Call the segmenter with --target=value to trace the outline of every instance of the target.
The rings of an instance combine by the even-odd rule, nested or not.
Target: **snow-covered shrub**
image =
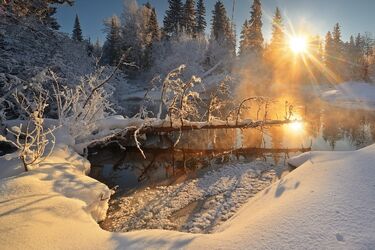
[[[28,103],[27,106],[22,105],[25,111],[29,115],[29,119],[25,123],[21,123],[19,126],[15,126],[7,130],[16,137],[14,140],[9,140],[2,136],[0,136],[0,141],[5,141],[18,148],[19,159],[20,158],[23,164],[25,171],[27,171],[44,160],[52,151],[55,143],[55,138],[53,133],[57,127],[45,128],[43,115],[44,111],[47,106],[47,99],[41,95],[37,98],[35,98],[33,103]],[[52,144],[48,153],[46,153],[47,145]],[[19,102],[23,104],[23,101]]]
[[[53,95],[57,104],[57,114],[60,124],[66,126],[69,130],[71,136],[75,139],[82,138],[92,133],[96,128],[96,122],[104,118],[112,111],[112,105],[109,100],[111,95],[111,86],[104,86],[113,76],[116,72],[111,72],[109,76],[105,77],[108,73],[108,67],[100,67],[93,73],[82,78],[79,84],[73,87],[63,86],[62,88],[59,84],[59,80],[53,72],[50,72],[54,80]]]
[[[159,43],[154,44],[153,53],[153,58],[154,64],[150,71],[151,75],[159,75],[166,76],[169,72],[183,64],[186,65],[186,69],[184,75],[188,76],[195,75],[199,75],[203,73],[202,63],[204,62],[207,48],[207,41],[204,37],[194,38],[186,34],[182,33],[179,37],[168,40],[164,40]]]
[[[181,121],[181,123],[186,119],[190,119],[199,117],[199,113],[197,103],[200,100],[198,92],[193,91],[194,86],[201,83],[201,79],[193,75],[190,80],[186,81],[181,79],[181,75],[184,71],[186,67],[185,65],[182,65],[176,69],[171,71],[166,77],[163,82],[162,90],[161,95],[161,104],[165,105],[171,124],[177,119]],[[158,117],[159,119],[162,111],[160,107]]]

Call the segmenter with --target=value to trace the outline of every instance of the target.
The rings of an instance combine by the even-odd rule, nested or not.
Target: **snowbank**
[[[375,85],[367,83],[352,82],[342,83],[344,84],[337,85],[336,89],[326,91],[321,95],[322,99],[334,105],[346,108],[353,108],[360,109],[371,110],[375,109]]]
[[[139,231],[130,233],[111,233],[101,230],[95,221],[101,218],[103,207],[100,202],[110,194],[108,188],[83,174],[88,166],[83,159],[65,148],[61,148],[39,169],[0,181],[0,240],[2,249],[120,249],[174,249],[178,248],[195,249],[243,249],[247,248],[264,249],[375,249],[375,168],[373,163],[375,159],[375,144],[359,151],[342,153],[314,153],[309,157],[303,156],[305,163],[284,178],[258,194],[240,209],[238,213],[211,235],[192,234],[158,230]]]

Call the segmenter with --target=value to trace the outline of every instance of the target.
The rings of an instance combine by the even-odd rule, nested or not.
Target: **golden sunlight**
[[[308,48],[307,44],[307,40],[305,37],[299,36],[293,36],[295,37],[291,37],[289,43],[290,48],[295,54],[299,54],[307,52],[307,48]]]
[[[303,123],[299,121],[296,121],[288,125],[289,129],[293,132],[298,133],[302,132],[304,128],[303,125]]]

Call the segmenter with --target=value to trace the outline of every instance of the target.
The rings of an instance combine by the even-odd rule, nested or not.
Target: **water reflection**
[[[137,148],[131,145],[126,145],[126,151],[115,145],[110,146],[105,149],[91,150],[101,153],[97,155],[90,155],[92,164],[99,166],[98,171],[105,165],[121,171],[115,171],[109,179],[118,185],[135,186],[140,182],[147,180],[147,186],[151,183],[156,185],[160,184],[167,185],[182,181],[186,179],[195,177],[201,169],[220,163],[226,163],[230,161],[250,162],[257,158],[261,158],[276,165],[283,165],[288,157],[305,150],[355,150],[369,145],[375,141],[375,113],[366,111],[342,109],[330,106],[317,100],[310,100],[308,105],[301,100],[294,100],[293,118],[297,118],[304,121],[281,126],[258,129],[232,129],[191,131],[183,133],[177,146],[173,146],[180,133],[156,135],[147,135],[147,140],[143,141],[143,147],[147,157],[145,161]],[[284,108],[285,99],[280,99],[277,103],[281,104],[270,106],[268,113],[268,119],[282,119]],[[265,116],[262,113],[256,115]],[[109,184],[107,180],[102,180]]]

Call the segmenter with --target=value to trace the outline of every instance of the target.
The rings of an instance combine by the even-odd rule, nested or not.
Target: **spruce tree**
[[[272,35],[270,45],[270,49],[274,52],[280,51],[283,47],[285,45],[284,36],[283,26],[283,22],[282,18],[281,13],[278,7],[277,6],[272,22]]]
[[[82,32],[80,25],[80,24],[79,20],[78,15],[76,15],[75,20],[74,26],[72,34],[72,39],[75,41],[81,42],[83,41]]]
[[[336,54],[336,56],[340,56],[342,53],[342,47],[343,43],[341,39],[341,31],[339,23],[336,23],[336,25],[334,27],[332,35],[333,41],[333,45],[334,51]]]
[[[169,9],[166,12],[166,14],[164,18],[164,30],[167,34],[172,35],[176,35],[180,32],[181,26],[183,22],[183,6],[181,0],[168,0],[169,5]]]
[[[261,19],[262,17],[262,11],[261,4],[260,0],[254,0],[253,4],[251,8],[251,18],[249,24],[249,30],[247,40],[248,38],[248,45],[249,43],[248,51],[256,54],[259,55],[262,53],[264,40],[262,32],[262,26],[263,24]]]
[[[333,40],[332,35],[330,31],[328,31],[325,37],[325,43],[324,56],[325,64],[328,69],[330,69],[333,63],[332,62],[332,61],[334,50]]]
[[[182,26],[184,30],[187,34],[192,35],[195,33],[196,22],[195,17],[195,4],[194,0],[186,0],[183,11],[183,21]]]
[[[95,41],[93,52],[93,56],[96,58],[100,58],[102,55],[102,48],[100,44],[98,37],[96,41],[96,43]]]
[[[107,35],[105,44],[103,47],[103,53],[104,61],[110,65],[115,66],[119,62],[121,55],[121,23],[119,18],[115,15],[111,17],[109,21],[104,24],[107,26]]]
[[[155,8],[154,8],[150,5],[151,10],[150,17],[149,17],[146,29],[147,36],[148,36],[144,53],[144,57],[143,64],[144,68],[148,69],[152,66],[153,62],[153,51],[154,43],[160,41],[160,33]]]
[[[249,28],[248,20],[246,19],[242,27],[240,38],[240,43],[239,52],[240,56],[244,55],[248,46],[248,42],[247,40]]]
[[[160,39],[160,34],[159,27],[157,19],[157,16],[155,8],[152,8],[149,20],[147,26],[147,32],[150,34],[152,42],[159,41]]]
[[[211,35],[208,54],[209,54],[208,58],[208,64],[212,65],[212,63],[217,63],[217,59],[227,59],[235,55],[236,38],[235,33],[234,26],[228,18],[226,10],[222,1],[217,1],[214,8],[213,12],[212,21]]]
[[[207,25],[206,20],[206,9],[204,4],[204,0],[198,0],[197,4],[196,13],[196,34],[203,34],[205,31]]]
[[[211,32],[214,39],[214,40],[219,41],[225,40],[225,35],[228,24],[228,19],[226,10],[223,3],[221,1],[217,1],[215,5],[214,9],[212,13],[213,14],[212,21],[212,25]]]

